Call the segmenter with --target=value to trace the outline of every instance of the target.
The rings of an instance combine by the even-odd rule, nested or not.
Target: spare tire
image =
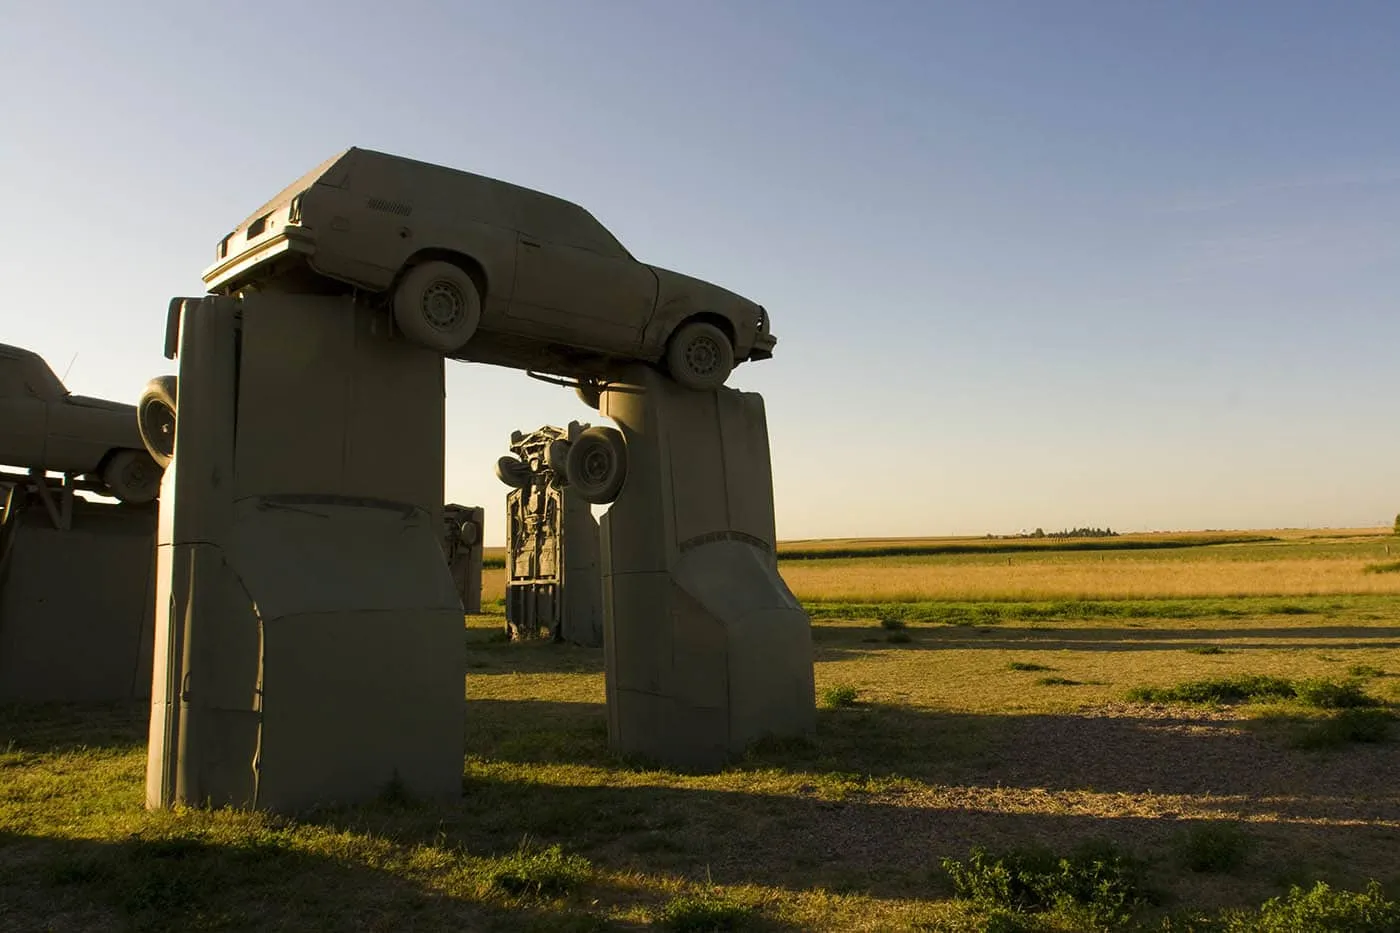
[[[139,433],[143,444],[153,460],[163,469],[169,465],[174,456],[177,413],[177,376],[167,375],[150,380],[143,391],[137,404],[137,416]]]
[[[162,475],[162,470],[148,452],[131,449],[120,449],[111,454],[102,469],[101,480],[113,496],[122,502],[134,504],[150,503],[159,493]]]
[[[499,480],[508,486],[519,489],[527,487],[531,483],[532,475],[530,468],[516,456],[503,456],[497,460],[495,471]]]
[[[620,431],[609,427],[595,426],[585,430],[573,441],[568,454],[567,472],[571,488],[585,501],[594,504],[609,504],[618,497],[625,481],[627,470],[625,439]]]

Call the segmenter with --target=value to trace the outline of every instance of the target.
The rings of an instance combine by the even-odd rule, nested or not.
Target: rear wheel
[[[465,271],[450,262],[431,260],[412,267],[404,276],[395,291],[393,299],[393,314],[398,327],[408,338],[425,347],[444,353],[458,350],[473,336],[479,324],[481,315],[481,296],[475,284]]]
[[[673,379],[681,385],[694,390],[712,390],[723,386],[734,366],[734,350],[728,336],[716,325],[703,321],[692,321],[679,327],[668,344],[667,367]]]
[[[127,503],[140,504],[151,502],[158,495],[162,473],[161,468],[148,452],[124,448],[115,452],[110,456],[101,473],[102,482],[115,498]]]
[[[143,391],[137,405],[138,428],[143,444],[153,460],[162,468],[168,467],[174,455],[175,433],[177,414],[177,376],[167,375],[150,380]]]

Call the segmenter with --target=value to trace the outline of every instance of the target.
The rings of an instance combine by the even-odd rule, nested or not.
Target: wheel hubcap
[[[583,460],[583,479],[592,484],[602,484],[607,478],[611,464],[611,457],[607,451],[598,448],[588,451]]]
[[[424,316],[429,324],[438,329],[446,330],[458,323],[465,314],[465,302],[461,293],[452,283],[444,281],[435,281],[428,286],[424,293],[422,304]]]
[[[719,350],[712,339],[705,336],[692,342],[686,350],[685,357],[687,364],[693,372],[703,375],[707,375],[713,372],[717,365],[719,357]]]

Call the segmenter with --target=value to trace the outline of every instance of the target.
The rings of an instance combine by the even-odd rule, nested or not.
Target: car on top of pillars
[[[708,282],[637,261],[587,210],[560,198],[475,174],[359,148],[350,148],[331,158],[277,195],[216,245],[216,262],[202,274],[210,293],[232,295],[251,289],[364,291],[388,308],[401,334],[446,356],[588,380],[604,377],[616,363],[641,361],[657,366],[685,387],[706,391],[723,385],[738,362],[771,358],[775,344],[767,312],[760,304]]]
[[[0,344],[0,464],[21,469],[64,473],[97,481],[100,491],[121,501],[134,504],[151,502],[158,494],[163,470],[147,452],[138,426],[136,406],[71,394],[39,354],[17,347]]]

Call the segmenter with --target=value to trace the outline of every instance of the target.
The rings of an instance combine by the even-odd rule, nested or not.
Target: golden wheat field
[[[1119,538],[1060,542],[1037,540],[992,541],[976,538],[879,539],[785,542],[780,547],[780,573],[798,598],[807,601],[878,602],[1159,598],[1400,594],[1400,573],[1373,571],[1400,552],[1400,541],[1382,529],[1347,529],[1322,532],[1296,530],[1123,536]],[[488,569],[483,578],[483,599],[489,602],[504,597],[504,570]],[[857,553],[865,549],[873,556],[820,557],[824,552]],[[916,553],[886,557],[881,551],[907,549]],[[800,560],[782,556],[796,551],[808,555]],[[1194,543],[1216,539],[1227,543]]]

